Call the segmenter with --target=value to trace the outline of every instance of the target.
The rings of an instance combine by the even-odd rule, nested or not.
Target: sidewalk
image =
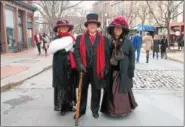
[[[168,59],[182,63],[184,63],[184,50],[179,51],[176,49],[170,49],[172,50],[168,50],[167,53]],[[145,53],[145,51],[142,47],[141,52],[144,53]],[[151,56],[153,53],[153,51],[151,51],[150,54]],[[160,54],[159,52],[159,56],[160,58]]]
[[[38,56],[37,53],[37,49],[35,48],[31,48],[33,49],[26,50],[22,52],[14,53],[10,53],[2,54],[1,57],[1,91],[7,90],[8,89],[21,83],[27,79],[39,74],[45,70],[49,69],[51,67],[52,63],[52,55],[45,56],[43,51],[42,56]]]
[[[170,52],[167,54],[169,59],[172,60],[179,62],[184,63],[184,51],[178,51],[174,52]]]

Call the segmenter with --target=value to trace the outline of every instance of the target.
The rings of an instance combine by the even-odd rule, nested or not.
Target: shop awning
[[[148,24],[146,25],[137,25],[136,27],[137,31],[155,31],[155,27],[152,25]]]
[[[37,7],[33,6],[30,5],[22,1],[18,0],[13,0],[13,2],[24,7],[32,10],[32,11],[36,11],[37,9]]]

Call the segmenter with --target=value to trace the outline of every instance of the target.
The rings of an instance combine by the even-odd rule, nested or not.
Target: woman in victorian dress
[[[113,20],[107,29],[107,30],[111,37],[111,55],[109,71],[109,76],[108,87],[104,90],[104,94],[101,108],[101,112],[111,116],[122,116],[127,114],[137,107],[137,104],[134,97],[132,90],[133,85],[133,81],[135,65],[135,52],[133,46],[131,42],[128,38],[127,35],[129,32],[128,24],[124,17],[120,16],[113,19]]]
[[[59,20],[54,28],[54,32],[58,34],[50,44],[49,49],[50,51],[53,55],[53,77],[54,97],[54,110],[56,111],[60,111],[61,115],[65,115],[66,112],[70,111],[74,111],[76,110],[72,107],[76,104],[76,95],[77,75],[77,67],[73,52],[75,38],[71,35],[70,31],[73,29],[73,25],[71,24],[66,20]]]

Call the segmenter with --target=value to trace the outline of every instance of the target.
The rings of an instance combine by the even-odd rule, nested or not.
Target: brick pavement
[[[1,68],[1,79],[3,79],[16,74],[26,70],[30,67],[22,66],[4,66],[2,67]]]
[[[134,89],[180,89],[184,88],[184,79],[183,74],[184,74],[183,70],[136,70],[135,72],[135,76],[133,81],[134,83]]]
[[[32,66],[32,65],[41,61],[42,60],[48,58],[43,54],[40,56],[37,55],[37,49],[35,48],[31,48],[31,49],[20,52],[14,53],[9,53],[1,54],[1,79],[6,78],[10,76],[14,75],[26,70]]]
[[[52,55],[45,56],[44,53],[41,56],[37,55],[38,53],[36,48],[31,48],[33,49],[26,50],[22,52],[14,53],[10,53],[2,54],[1,57],[1,90],[11,87],[16,84],[21,82],[33,76],[38,74],[44,70],[50,68],[52,64]]]

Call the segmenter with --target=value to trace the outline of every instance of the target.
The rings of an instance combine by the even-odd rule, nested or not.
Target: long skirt
[[[72,70],[71,74],[69,75],[71,75],[69,80],[69,84],[68,84],[67,88],[55,87],[54,90],[54,102],[55,110],[58,111],[65,111],[63,112],[71,111],[74,105],[75,107],[76,103],[76,87],[78,80],[78,72],[74,70]]]
[[[131,110],[136,108],[137,107],[137,103],[136,102],[133,94],[131,89],[128,93],[122,94],[121,94],[117,91],[119,91],[120,79],[120,72],[116,70],[114,70],[113,73],[113,82],[110,84],[112,84],[109,88],[108,90],[104,91],[103,99],[101,107],[101,112],[111,116],[122,116],[127,114],[132,111]]]

